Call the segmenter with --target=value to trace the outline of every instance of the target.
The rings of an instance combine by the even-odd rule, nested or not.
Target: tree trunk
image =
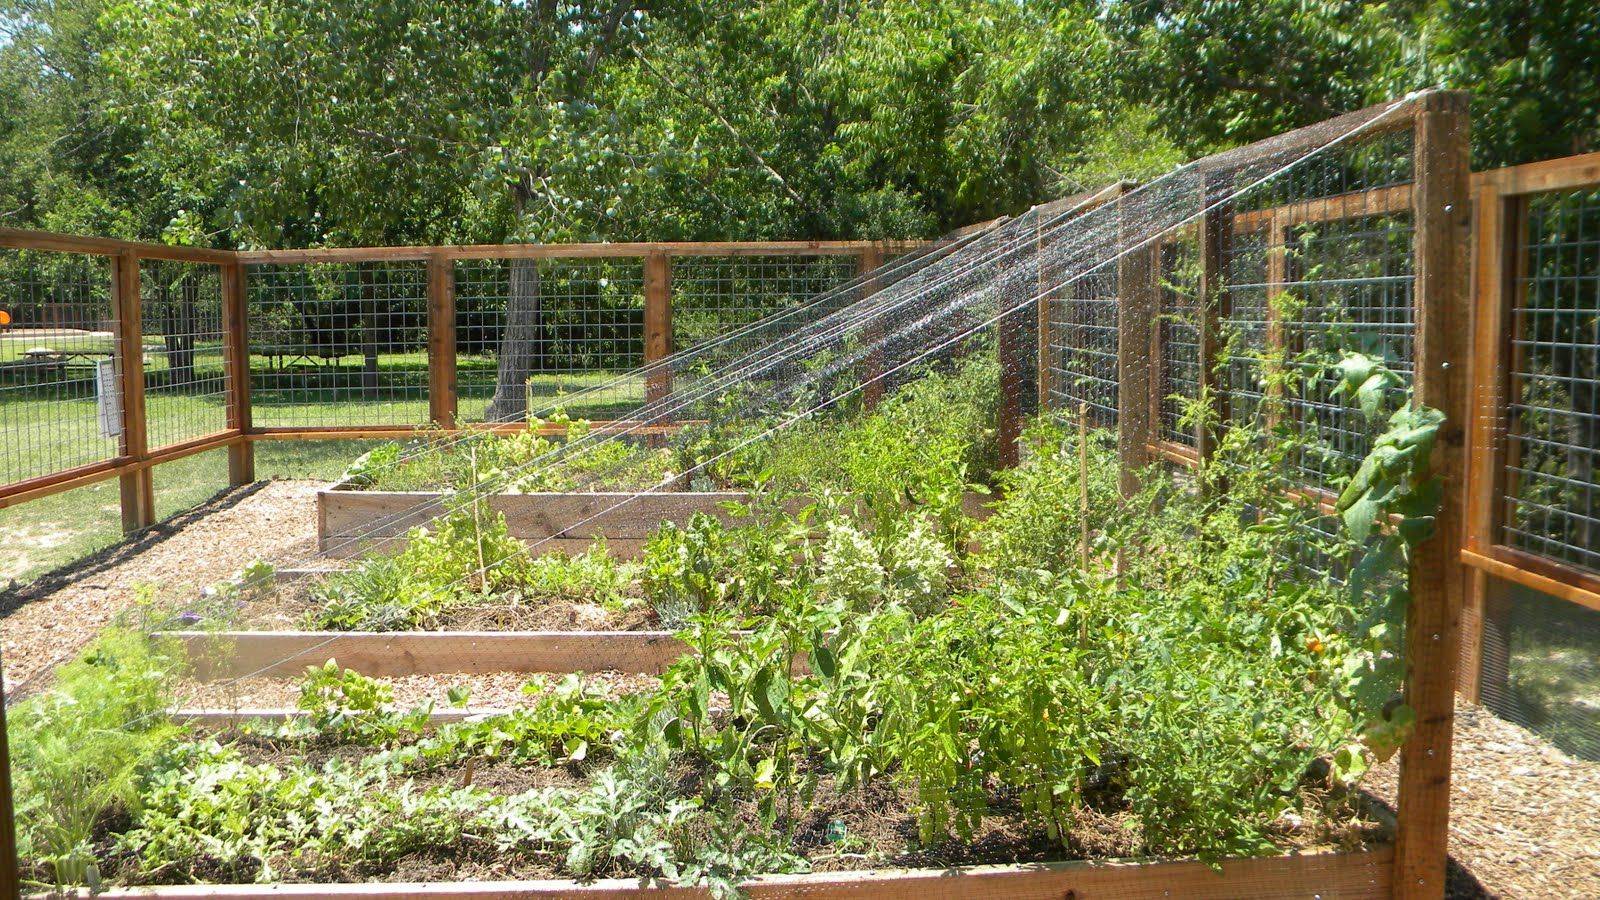
[[[195,286],[192,280],[186,278],[178,287],[178,298],[175,303],[171,289],[165,285],[159,287],[158,302],[161,307],[163,324],[162,328],[168,372],[168,384],[176,386],[190,385],[195,381],[194,360],[196,305]]]
[[[513,422],[523,419],[527,413],[527,381],[536,369],[539,351],[540,313],[540,288],[537,259],[516,259],[511,262],[509,293],[499,352],[495,392],[485,413],[485,420],[492,422]]]

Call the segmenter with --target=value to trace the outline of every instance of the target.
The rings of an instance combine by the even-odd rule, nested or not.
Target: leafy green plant
[[[15,784],[19,856],[52,866],[56,885],[99,884],[101,875],[91,842],[96,824],[113,808],[137,810],[141,805],[137,773],[178,731],[166,718],[173,681],[183,669],[173,648],[154,644],[136,631],[114,628],[97,639],[78,659],[60,668],[50,692],[22,701],[7,711]]]

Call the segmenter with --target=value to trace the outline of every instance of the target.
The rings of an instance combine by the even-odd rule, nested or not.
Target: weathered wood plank
[[[1390,897],[1391,849],[1383,848],[1363,852],[1302,854],[1222,861],[1214,866],[1193,860],[1076,862],[862,871],[763,876],[742,883],[743,891],[754,900],[805,897],[815,900],[858,900],[862,898],[906,898],[910,900],[1046,900],[1112,898],[1119,900],[1286,900],[1315,897],[1325,900],[1379,900]],[[710,895],[705,889],[680,888],[632,879],[604,879],[588,882],[561,880],[491,882],[235,885],[112,888],[96,895],[103,900],[265,900],[269,898],[430,898],[434,900],[541,900],[546,897],[579,900],[631,900],[645,896],[667,900],[700,900]]]
[[[643,494],[622,492],[503,494],[488,497],[488,505],[504,515],[511,535],[526,541],[545,542],[534,548],[536,552],[581,549],[597,536],[605,536],[612,551],[620,555],[633,542],[643,542],[666,521],[682,523],[697,511],[730,520],[723,504],[748,502],[749,495],[742,492],[673,492]],[[367,491],[330,490],[318,492],[319,549],[334,558],[353,556],[365,550],[396,546],[393,539],[441,514],[448,494]]]
[[[192,631],[159,633],[156,637],[176,639],[183,645],[197,679],[295,676],[332,658],[340,666],[371,676],[393,677],[420,674],[518,672],[560,673],[610,671],[656,675],[690,650],[667,631],[618,632],[592,631],[544,632],[404,632]]]

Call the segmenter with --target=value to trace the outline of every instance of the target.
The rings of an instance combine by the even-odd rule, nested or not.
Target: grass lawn
[[[427,423],[426,364],[422,354],[389,354],[380,358],[377,397],[362,390],[361,357],[306,363],[293,371],[256,369],[252,374],[252,414],[258,426],[419,425]],[[117,453],[118,440],[100,433],[91,364],[73,362],[51,383],[0,383],[0,484],[17,481],[111,458]],[[113,479],[0,510],[0,539],[8,552],[0,560],[0,582],[25,582],[121,541],[119,484]],[[147,416],[152,449],[222,430],[226,424],[220,356],[202,351],[196,356],[196,386],[169,386],[164,353],[147,353]],[[353,458],[377,445],[376,441],[325,440],[321,441],[262,441],[255,446],[259,478],[335,479]],[[227,487],[226,451],[213,451],[159,466],[154,470],[158,515],[162,519],[200,504]],[[482,421],[495,384],[493,360],[462,358],[460,421]],[[643,401],[643,382],[637,379],[570,405],[569,414],[602,420],[623,415]],[[613,372],[537,375],[529,387],[536,405],[610,381]],[[0,362],[19,360],[23,345],[64,349],[67,343],[42,340],[0,341]],[[97,337],[74,338],[72,349]]]

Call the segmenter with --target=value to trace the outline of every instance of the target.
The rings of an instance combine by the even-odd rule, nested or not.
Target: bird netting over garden
[[[1389,885],[1391,827],[1357,785],[1409,740],[1448,761],[1435,688],[1404,690],[1408,609],[1450,660],[1449,630],[1408,603],[1460,576],[1432,536],[1456,527],[1452,500],[1433,464],[1444,416],[1413,383],[1430,352],[1447,361],[1450,341],[1419,329],[1443,294],[1418,287],[1442,263],[1416,219],[1440,190],[1415,100],[1404,100],[1193,163],[1156,180],[1046,205],[905,255],[864,273],[795,271],[820,291],[613,378],[503,406],[499,389],[481,414],[488,426],[392,443],[359,459],[339,490],[352,504],[315,559],[271,560],[156,624],[168,634],[148,644],[109,638],[101,652],[148,683],[44,738],[74,687],[90,694],[92,660],[62,673],[63,691],[16,706],[23,858],[40,881],[336,880],[424,873],[430,878],[651,876],[727,890],[751,874],[1116,857],[1267,856],[1318,848],[1293,870],[1319,888],[1374,893]],[[41,760],[91,719],[121,739],[122,791],[89,810]],[[515,278],[568,276],[495,264],[474,269],[481,297],[504,295]],[[705,276],[704,305],[766,311],[769,300],[724,292],[741,274]],[[225,732],[172,731],[164,711],[176,704]],[[629,398],[621,419],[590,424],[572,411],[617,405],[593,398]],[[110,807],[126,810],[109,836],[93,827]],[[1442,878],[1427,851],[1411,877]],[[1096,897],[1144,891],[1112,881]],[[1270,875],[1241,868],[1235,888]]]

